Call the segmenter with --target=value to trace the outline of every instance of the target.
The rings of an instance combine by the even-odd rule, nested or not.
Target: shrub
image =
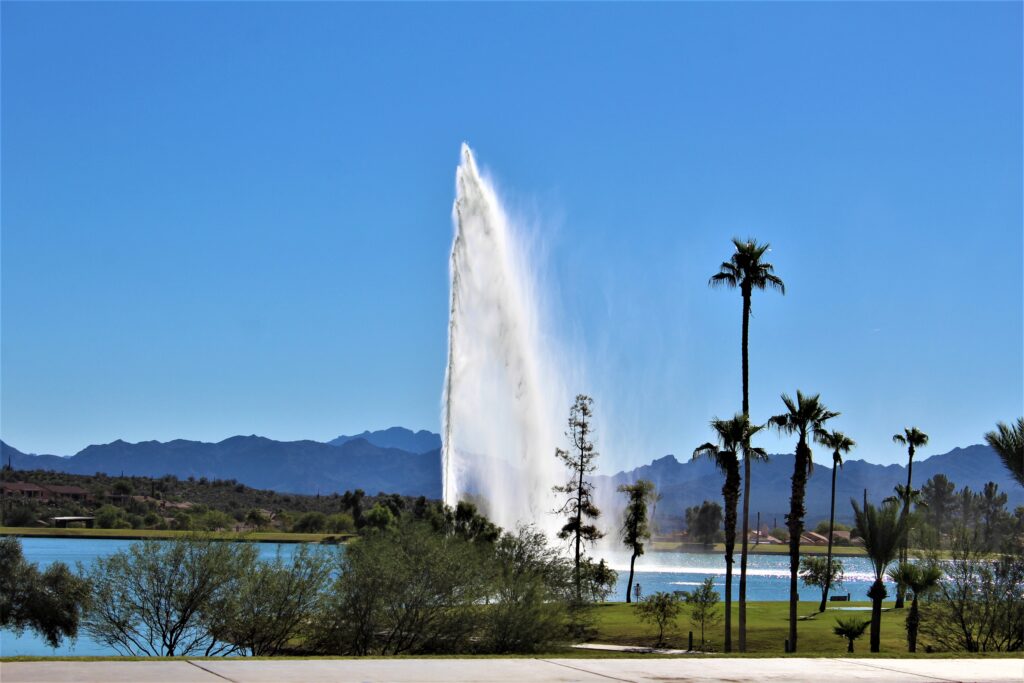
[[[666,631],[670,632],[674,629],[677,618],[681,610],[681,604],[674,594],[665,592],[657,592],[635,604],[635,609],[638,619],[646,623],[654,624],[658,630],[658,636],[654,647],[659,647],[665,644],[664,636]]]

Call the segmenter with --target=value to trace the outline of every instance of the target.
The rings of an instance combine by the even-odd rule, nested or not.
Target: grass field
[[[800,602],[798,608],[799,616],[815,615],[798,623],[798,654],[809,656],[837,656],[846,654],[846,641],[831,632],[837,617],[844,618],[852,616],[862,617],[866,621],[870,619],[870,611],[844,611],[832,608],[821,614],[817,613],[817,602]],[[784,642],[788,635],[788,601],[750,602],[747,607],[747,651],[751,654],[778,656],[784,655]],[[595,608],[597,634],[593,642],[626,645],[652,646],[658,633],[655,627],[639,621],[635,615],[634,606],[624,603],[604,603]],[[904,625],[907,610],[890,610],[882,614],[881,653],[893,656],[907,653]],[[699,626],[690,624],[688,609],[684,608],[676,623],[676,631],[666,638],[670,648],[686,648],[688,631],[693,630],[695,646],[700,642]],[[704,633],[714,651],[722,652],[724,626],[721,622]],[[868,631],[855,643],[856,653],[867,653],[869,649]],[[734,602],[733,627],[733,645],[735,650],[738,643],[738,611]],[[869,602],[843,603],[844,607],[871,607]]]
[[[133,529],[108,529],[9,527],[0,527],[0,535],[7,535],[29,537],[55,537],[138,540],[152,538],[172,538],[193,533],[189,531]],[[347,534],[319,534],[276,532],[252,532],[248,533],[214,532],[212,537],[224,540],[242,540],[262,542],[293,543],[325,543],[344,542],[353,535]]]

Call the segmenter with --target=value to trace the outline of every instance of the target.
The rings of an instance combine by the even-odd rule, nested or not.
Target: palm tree
[[[636,557],[645,554],[644,541],[650,538],[651,534],[648,511],[648,507],[655,498],[654,485],[651,481],[641,479],[632,484],[623,484],[618,487],[618,491],[626,494],[628,499],[621,531],[621,538],[625,546],[632,551],[629,576],[626,592],[626,602],[630,603]]]
[[[748,342],[752,291],[757,290],[774,289],[785,295],[785,286],[782,280],[774,274],[774,265],[760,261],[770,247],[768,243],[760,245],[752,237],[743,242],[738,238],[733,238],[735,251],[730,260],[721,264],[720,271],[709,279],[709,286],[739,288],[742,296],[743,306],[741,351],[742,367],[742,414],[750,416]],[[748,552],[750,483],[751,479],[751,462],[744,457],[741,557],[741,567],[739,593],[739,648],[741,652],[746,652],[746,572]]]
[[[806,396],[798,390],[796,401],[784,393],[781,398],[788,412],[770,418],[770,423],[783,433],[798,435],[795,457],[789,513],[786,518],[789,533],[790,567],[789,652],[796,652],[799,556],[800,538],[803,532],[803,522],[805,514],[804,502],[807,479],[813,468],[812,453],[808,440],[824,432],[824,422],[840,414],[829,410],[821,403],[819,394]]]
[[[750,457],[767,457],[762,449],[750,447],[750,438],[764,427],[751,425],[746,415],[738,414],[731,419],[727,420],[713,419],[710,424],[716,433],[718,443],[705,443],[694,450],[693,458],[708,457],[714,460],[717,467],[725,476],[722,492],[725,504],[725,549],[726,571],[725,598],[725,633],[724,648],[726,652],[732,652],[731,628],[732,568],[734,561],[737,507],[740,486],[739,459],[740,454]]]
[[[1001,422],[997,423],[996,430],[986,433],[985,438],[987,442],[997,453],[1003,461],[1006,467],[1021,486],[1024,486],[1024,417],[1020,417],[1015,425],[1008,426]]]
[[[908,648],[908,652],[912,653],[916,652],[917,637],[920,620],[918,601],[920,597],[937,586],[942,577],[942,571],[938,566],[931,564],[924,566],[907,562],[901,562],[900,564],[889,569],[888,574],[890,579],[909,588],[913,595],[911,608],[906,619],[906,625]]]
[[[896,557],[902,544],[906,531],[906,519],[895,504],[883,504],[879,509],[865,502],[863,510],[851,499],[857,526],[864,544],[865,551],[874,570],[875,580],[867,594],[872,600],[872,608],[870,642],[870,652],[879,652],[881,613],[882,601],[887,595],[883,580],[887,567]]]
[[[824,446],[833,450],[833,465],[831,481],[831,498],[827,558],[826,567],[832,567],[832,557],[835,509],[835,493],[837,472],[843,465],[842,453],[847,453],[856,445],[854,441],[839,431],[824,431],[817,435],[817,440]],[[831,572],[826,572],[825,584],[818,612],[825,612],[830,584]]]
[[[862,621],[855,617],[850,617],[846,619],[836,619],[836,625],[832,628],[835,634],[848,640],[848,653],[854,653],[854,641],[863,635],[864,630],[872,622],[868,621]]]
[[[905,518],[909,515],[911,498],[909,492],[913,491],[912,486],[912,473],[913,459],[917,448],[927,444],[929,436],[915,427],[904,428],[904,434],[894,434],[892,438],[894,443],[907,446],[908,450],[908,462],[906,491],[908,494],[904,499],[902,514]],[[897,595],[895,605],[896,610],[904,607],[905,586],[900,582],[897,586]],[[909,533],[905,538],[900,557],[901,562],[907,562]]]

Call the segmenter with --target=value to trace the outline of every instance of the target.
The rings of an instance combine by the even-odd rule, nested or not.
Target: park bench
[[[830,596],[829,601],[834,602],[851,601],[851,596],[849,593],[845,596],[841,595],[836,595]]]

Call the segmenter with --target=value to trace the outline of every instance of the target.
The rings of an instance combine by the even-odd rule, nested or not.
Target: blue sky
[[[979,442],[986,429],[1024,413],[1022,351],[1022,16],[1020,3],[571,5],[133,4],[2,4],[2,383],[0,436],[22,451],[66,454],[111,439],[220,439],[238,433],[316,440],[395,424],[437,430],[445,359],[451,203],[460,142],[469,140],[516,215],[526,218],[536,238],[552,331],[584,367],[596,403],[605,471],[639,464],[666,453],[686,454],[709,437],[706,421],[739,408],[740,296],[705,286],[736,234],[765,240],[788,293],[755,296],[751,348],[752,416],[759,421],[780,410],[780,392],[813,391],[843,415],[833,423],[861,444],[852,456],[884,463],[904,460],[889,436],[911,423],[932,434],[927,454]],[[769,451],[792,450],[790,439],[768,438]]]

